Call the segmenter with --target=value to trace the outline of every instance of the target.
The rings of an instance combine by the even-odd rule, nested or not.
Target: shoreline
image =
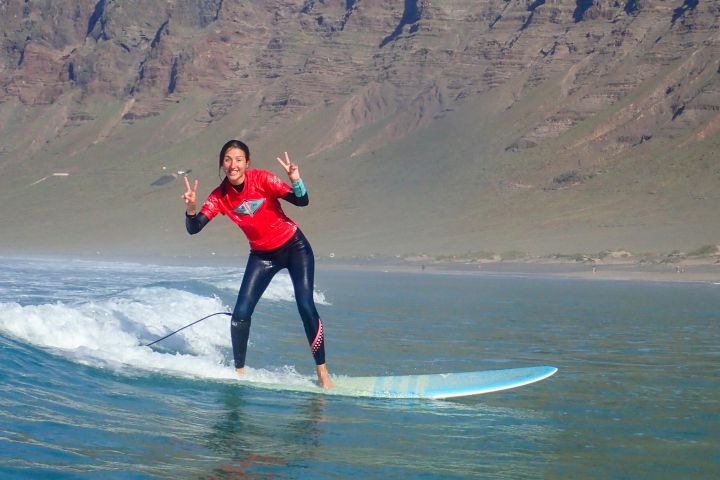
[[[383,271],[396,273],[431,274],[484,276],[542,278],[556,278],[610,281],[633,281],[687,283],[711,283],[720,285],[720,265],[712,259],[684,263],[678,270],[673,264],[643,264],[636,262],[593,264],[584,264],[538,260],[534,261],[509,261],[476,263],[472,262],[432,262],[423,263],[398,261],[394,262],[350,262],[341,260],[333,262],[318,262],[319,267],[331,269],[349,269],[369,271]]]
[[[610,281],[629,281],[720,284],[720,261],[715,257],[686,259],[681,262],[648,262],[627,260],[602,262],[577,262],[539,258],[533,259],[490,261],[450,260],[408,260],[400,258],[379,258],[357,259],[316,257],[316,271],[336,270],[418,274],[464,275],[488,277],[562,278],[567,279]],[[74,252],[16,252],[0,252],[0,258],[37,261],[48,260],[91,261],[117,263],[133,263],[148,265],[199,267],[229,267],[244,268],[248,255],[220,256],[170,256],[120,253],[80,255]]]

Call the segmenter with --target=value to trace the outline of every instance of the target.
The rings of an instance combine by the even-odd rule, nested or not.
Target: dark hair
[[[250,154],[249,147],[243,142],[239,140],[230,140],[221,148],[219,156],[219,168],[222,168],[225,155],[227,151],[231,148],[237,148],[241,150],[245,153],[246,160],[250,162]]]

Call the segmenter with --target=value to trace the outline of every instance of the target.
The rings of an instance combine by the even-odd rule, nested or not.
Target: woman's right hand
[[[185,176],[184,179],[186,187],[186,191],[180,196],[184,201],[186,205],[186,211],[188,215],[195,215],[197,212],[197,208],[196,193],[198,186],[198,180],[195,180],[193,186],[191,186],[187,176]]]

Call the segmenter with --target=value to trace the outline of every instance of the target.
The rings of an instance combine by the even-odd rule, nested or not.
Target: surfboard
[[[329,389],[322,389],[314,385],[275,385],[268,383],[242,382],[259,387],[300,391],[311,391],[325,394],[358,397],[391,398],[406,399],[412,398],[443,399],[485,394],[514,388],[538,382],[555,374],[558,368],[550,366],[535,366],[531,367],[438,374],[390,376],[356,377],[332,376],[336,387]]]

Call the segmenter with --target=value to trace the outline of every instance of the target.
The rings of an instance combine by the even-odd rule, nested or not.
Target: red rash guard
[[[209,221],[219,213],[227,216],[242,229],[249,241],[251,249],[255,251],[267,251],[275,249],[281,246],[291,238],[297,229],[297,225],[284,213],[279,203],[279,199],[286,196],[293,189],[269,171],[250,169],[245,172],[244,187],[238,192],[226,178],[210,195],[200,211]]]

